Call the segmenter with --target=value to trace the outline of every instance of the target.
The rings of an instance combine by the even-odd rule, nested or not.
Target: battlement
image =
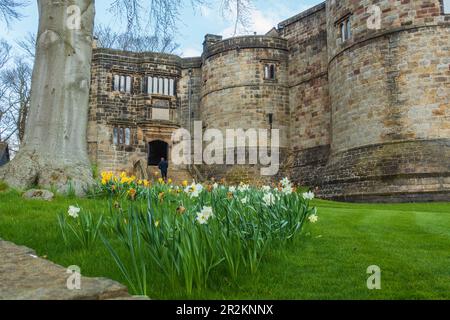
[[[204,49],[206,49],[203,54],[203,59],[207,59],[214,55],[226,52],[231,50],[252,49],[274,49],[287,50],[287,40],[280,37],[274,37],[262,35],[249,35],[247,36],[242,36],[230,38],[223,40],[215,42]]]

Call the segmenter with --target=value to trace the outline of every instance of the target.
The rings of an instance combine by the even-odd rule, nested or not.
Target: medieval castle
[[[194,121],[202,121],[204,128],[280,128],[282,169],[280,173],[305,186],[318,187],[321,197],[340,200],[361,201],[450,200],[450,15],[442,0],[329,0],[282,22],[265,35],[242,36],[227,39],[214,35],[206,35],[202,57],[184,58],[170,54],[126,52],[96,48],[93,54],[88,142],[91,161],[97,164],[101,170],[132,171],[142,176],[152,173],[161,156],[170,157],[171,133],[178,128],[191,128]],[[172,167],[172,175],[229,179],[258,177],[253,166],[200,166],[186,168]],[[381,19],[379,27],[372,27],[368,21],[373,16],[371,5],[377,5]]]

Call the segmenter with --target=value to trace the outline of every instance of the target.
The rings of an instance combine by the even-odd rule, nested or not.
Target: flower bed
[[[70,207],[68,213],[59,215],[59,223],[65,243],[69,246],[77,244],[88,250],[93,243],[101,240],[111,254],[133,293],[146,295],[148,291],[148,275],[153,270],[157,270],[164,275],[164,281],[171,285],[182,284],[188,294],[192,294],[193,290],[202,290],[208,286],[213,276],[224,276],[235,282],[239,274],[243,270],[256,273],[268,250],[287,245],[299,234],[305,221],[316,222],[318,218],[315,208],[310,207],[309,203],[315,196],[310,192],[302,193],[297,191],[288,179],[284,179],[276,186],[266,186],[258,188],[243,184],[236,186],[227,186],[216,183],[204,185],[184,182],[182,186],[175,186],[160,180],[152,185],[147,181],[129,177],[125,174],[117,176],[111,173],[103,173],[101,182],[93,192],[97,196],[107,196],[110,200],[109,215],[94,215],[74,206]],[[122,209],[121,201],[126,201],[128,205],[126,210]]]

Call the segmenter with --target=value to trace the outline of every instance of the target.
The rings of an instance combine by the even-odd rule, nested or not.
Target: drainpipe
[[[192,97],[192,69],[189,69],[188,73],[189,77],[188,84],[188,113],[189,111],[188,120],[189,132],[191,136],[191,160],[192,158],[192,107],[191,103]],[[189,172],[192,172],[191,163],[188,164]]]

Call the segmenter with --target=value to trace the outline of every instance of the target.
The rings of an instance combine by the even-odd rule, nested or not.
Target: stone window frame
[[[113,128],[112,140],[112,144],[116,146],[131,146],[133,143],[133,138],[132,129],[129,127],[122,126],[118,125],[114,125]]]
[[[280,62],[276,60],[267,60],[263,59],[259,62],[261,62],[263,66],[263,71],[262,69],[263,75],[263,80],[266,81],[270,82],[274,82],[278,81],[278,73]],[[270,75],[267,77],[268,73]]]
[[[264,80],[276,80],[276,64],[274,63],[266,63],[264,66]]]
[[[133,94],[133,82],[134,78],[132,76],[117,72],[114,72],[112,76],[112,91],[115,92],[119,92],[123,94]]]
[[[444,0],[439,1],[441,2],[441,11],[442,15],[450,15],[450,1],[447,0],[447,2]]]
[[[337,28],[338,32],[337,34],[341,41],[341,43],[345,43],[351,40],[353,36],[352,27],[352,20],[353,14],[350,12],[348,12],[335,22],[335,27]]]
[[[142,90],[143,94],[151,95],[155,95],[167,97],[176,97],[177,93],[177,80],[173,77],[165,75],[144,75],[142,83],[143,83]],[[160,86],[162,83],[162,87]]]

